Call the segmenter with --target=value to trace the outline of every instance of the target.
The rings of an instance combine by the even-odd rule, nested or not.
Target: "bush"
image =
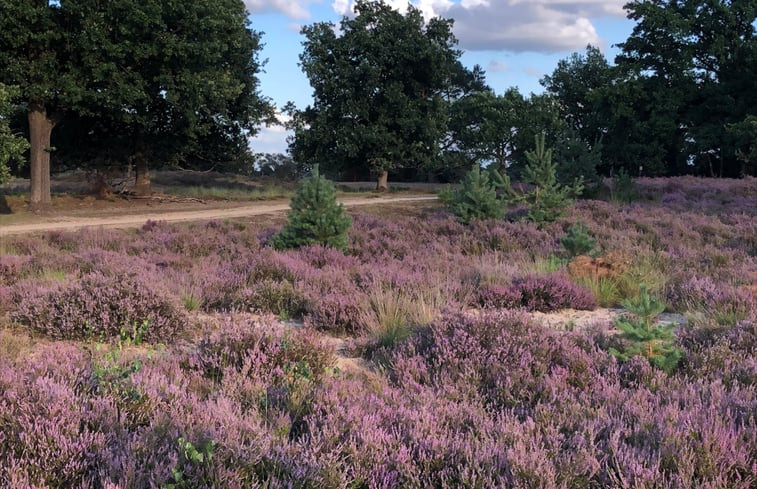
[[[530,276],[516,280],[509,286],[490,286],[483,289],[479,292],[479,303],[485,307],[504,308],[508,309],[519,308],[524,308],[530,311],[548,312],[568,308],[583,310],[592,310],[596,308],[596,301],[590,291],[576,284],[560,274],[553,274],[544,276]]]
[[[561,138],[556,147],[555,156],[558,163],[557,172],[559,182],[566,185],[570,185],[577,180],[583,181],[586,187],[582,196],[590,198],[597,195],[602,183],[596,168],[601,164],[602,142],[597,140],[592,146],[583,140],[576,132],[570,131]]]
[[[482,171],[477,163],[466,175],[459,189],[441,194],[441,198],[450,212],[457,216],[461,222],[468,224],[473,220],[480,219],[498,219],[503,217],[506,203],[502,197],[497,194],[497,189],[505,185],[509,187],[509,182],[494,170],[492,172],[493,181],[489,177],[489,172]]]
[[[316,166],[311,178],[304,180],[293,197],[287,223],[278,235],[273,238],[273,247],[280,250],[314,244],[321,244],[344,250],[348,242],[347,234],[351,224],[351,219],[344,214],[343,206],[336,203],[336,191],[332,183],[320,175]]]
[[[653,365],[668,372],[672,371],[677,365],[681,357],[681,350],[675,347],[674,324],[657,324],[657,318],[665,309],[665,304],[650,295],[646,287],[641,285],[638,298],[624,301],[623,305],[634,317],[621,317],[615,321],[615,326],[622,331],[621,338],[627,342],[620,350],[611,348],[609,352],[626,362],[633,356],[642,356]]]
[[[625,168],[621,168],[612,180],[611,201],[618,203],[627,203],[640,199],[640,194],[637,185],[632,176],[627,172]]]
[[[300,317],[306,309],[306,302],[302,295],[296,291],[290,282],[286,281],[281,282],[270,280],[264,280],[256,283],[251,287],[242,292],[241,305],[257,311],[274,313],[284,320],[294,318]]]
[[[80,281],[48,290],[31,289],[20,293],[17,302],[20,306],[11,316],[14,321],[30,326],[32,330],[56,339],[115,339],[121,336],[122,331],[131,331],[135,324],[140,325],[146,321],[150,324],[143,338],[148,341],[169,342],[175,334],[183,329],[186,319],[174,302],[152,288],[148,282],[133,275],[106,276],[100,273],[93,273],[83,277]]]
[[[534,190],[523,196],[528,206],[528,219],[537,223],[551,222],[557,219],[572,202],[574,198],[580,196],[583,190],[582,180],[578,179],[571,185],[561,185],[557,179],[556,165],[552,160],[552,150],[545,147],[545,137],[536,135],[536,150],[526,152],[528,163],[524,170],[524,180],[534,186]]]
[[[577,222],[570,227],[567,235],[560,240],[561,244],[571,258],[581,255],[587,255],[594,249],[596,242],[588,232],[588,230],[584,224],[580,222]]]

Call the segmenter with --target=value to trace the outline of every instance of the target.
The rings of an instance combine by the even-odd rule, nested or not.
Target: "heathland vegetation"
[[[134,230],[94,229],[0,238],[0,488],[99,488],[697,488],[748,489],[757,486],[757,203],[757,134],[755,1],[634,1],[625,6],[636,27],[612,66],[596,48],[571,56],[541,81],[547,92],[525,98],[514,88],[499,96],[486,86],[483,70],[461,65],[450,19],[426,19],[412,6],[404,16],[380,2],[356,1],[356,13],[336,26],[318,23],[305,27],[301,64],[315,90],[312,106],[291,107],[291,156],[252,156],[246,139],[274,116],[274,106],[258,90],[260,34],[253,30],[241,0],[81,0],[39,1],[5,0],[0,11],[0,181],[30,172],[32,210],[49,206],[51,169],[86,168],[100,177],[134,167],[132,192],[150,192],[149,167],[220,169],[301,179],[288,215],[173,225],[153,220]],[[346,212],[326,176],[373,177],[385,189],[389,178],[463,179],[435,201]]]
[[[615,487],[676,487],[749,488],[755,486],[757,345],[755,285],[757,277],[757,186],[753,180],[675,178],[639,180],[636,202],[581,200],[554,221],[539,223],[518,219],[526,212],[510,207],[505,218],[461,221],[437,203],[354,212],[344,251],[317,244],[278,252],[274,247],[285,220],[263,223],[241,221],[172,225],[152,221],[132,231],[97,229],[3,238],[0,259],[2,323],[0,338],[0,485],[7,487]],[[560,328],[550,327],[539,314],[570,308],[601,312],[600,306],[616,308],[617,319],[600,314],[594,321],[573,322],[567,314]],[[660,312],[679,314],[677,322],[659,321]]]
[[[387,188],[387,177],[457,181],[474,164],[491,164],[502,174],[520,178],[537,135],[553,150],[559,183],[568,184],[582,176],[588,195],[598,189],[601,175],[664,176],[692,174],[719,177],[754,175],[757,170],[757,42],[755,38],[756,7],[752,1],[632,1],[625,8],[636,26],[612,64],[593,46],[564,60],[541,81],[545,93],[525,96],[514,87],[498,95],[487,85],[484,69],[463,67],[451,19],[426,18],[412,5],[404,15],[381,2],[356,0],[355,13],[338,24],[316,23],[304,27],[300,64],[313,88],[313,103],[301,109],[292,104],[279,108],[290,115],[290,155],[253,155],[246,141],[276,117],[273,104],[259,89],[261,34],[254,30],[241,0],[143,1],[62,0],[58,2],[6,0],[0,15],[0,175],[30,175],[30,205],[43,210],[50,202],[50,171],[87,167],[103,183],[109,175],[131,169],[130,191],[150,192],[149,169],[164,167],[270,173],[297,178],[317,164],[325,176],[342,179],[377,178],[379,188]],[[24,135],[29,141],[29,165],[24,165],[23,148],[11,135]]]

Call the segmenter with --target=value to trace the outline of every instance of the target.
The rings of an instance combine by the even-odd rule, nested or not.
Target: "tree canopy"
[[[145,171],[150,157],[163,162],[195,156],[212,158],[220,150],[246,150],[248,136],[255,134],[258,124],[272,120],[272,106],[258,91],[260,34],[250,28],[244,4],[241,0],[66,0],[50,3],[46,0],[8,0],[0,13],[0,81],[19,86],[29,111],[33,207],[49,203],[49,155],[53,128],[66,115],[70,125],[88,128],[68,133],[90,136],[90,141],[103,140],[108,142],[100,146],[109,153],[133,158],[144,179],[136,186],[150,186]]]
[[[304,51],[299,59],[313,89],[313,104],[300,111],[293,111],[294,136],[290,148],[295,159],[308,164],[319,164],[325,171],[338,172],[366,166],[380,176],[379,186],[386,186],[386,172],[394,168],[429,164],[439,153],[441,140],[446,130],[446,109],[444,96],[450,89],[459,62],[450,20],[433,18],[425,22],[420,10],[410,6],[404,15],[384,3],[358,0],[355,5],[356,17],[343,19],[338,30],[331,23],[317,23],[303,28]]]

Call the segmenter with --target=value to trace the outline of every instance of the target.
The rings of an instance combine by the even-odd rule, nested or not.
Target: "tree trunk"
[[[151,188],[151,184],[148,165],[144,152],[140,151],[134,156],[135,180],[135,185],[132,191],[137,195],[144,196],[152,194]]]
[[[497,160],[498,166],[497,171],[504,177],[507,173],[507,157],[505,152],[501,151],[497,156]]]
[[[376,190],[380,192],[388,192],[388,170],[383,170],[379,172],[378,177]]]
[[[42,104],[32,102],[29,106],[28,116],[30,140],[30,171],[31,175],[30,196],[30,209],[34,212],[42,212],[48,210],[51,205],[50,178],[50,155],[51,149],[50,144],[52,131],[56,123],[55,118],[48,116],[46,109]]]

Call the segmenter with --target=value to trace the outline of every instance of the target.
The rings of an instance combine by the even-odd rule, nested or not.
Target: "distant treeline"
[[[388,170],[396,177],[452,178],[476,163],[495,164],[502,172],[519,173],[536,134],[545,134],[565,181],[581,175],[587,181],[619,172],[645,176],[695,174],[725,178],[757,174],[757,0],[632,1],[624,7],[636,25],[612,64],[592,45],[560,62],[553,73],[540,80],[546,92],[525,96],[513,87],[498,95],[487,86],[482,67],[464,68],[449,19],[426,19],[411,5],[405,15],[380,2],[356,1],[354,16],[344,18],[338,26],[319,22],[302,28],[304,48],[299,61],[313,88],[313,103],[302,109],[288,103],[291,158],[254,156],[247,142],[263,124],[274,122],[274,105],[259,90],[261,34],[252,29],[242,0],[74,0],[49,1],[4,0],[0,18],[0,178],[26,171],[22,164],[28,157],[34,207],[49,203],[50,155],[54,167],[135,168],[137,191],[149,191],[149,167],[174,166],[250,172],[252,167],[281,162],[296,175],[317,163],[327,175],[351,178],[376,176],[385,187]],[[21,158],[24,148],[19,136],[28,140],[30,150]]]

